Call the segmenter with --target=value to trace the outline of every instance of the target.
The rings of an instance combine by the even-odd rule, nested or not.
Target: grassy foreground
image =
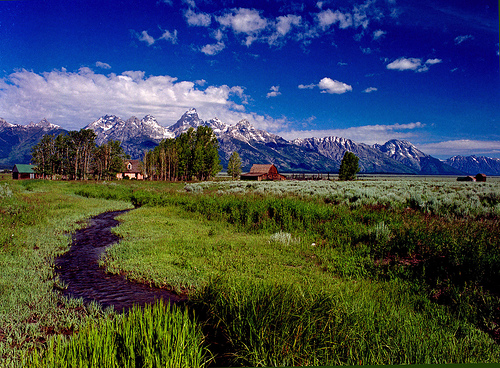
[[[329,194],[286,192],[271,182],[272,193],[263,186],[226,191],[218,183],[186,188],[179,184],[125,182],[95,183],[0,182],[0,231],[2,264],[0,334],[2,365],[63,366],[66,360],[73,366],[203,366],[209,364],[211,352],[219,354],[215,361],[238,366],[289,366],[300,365],[500,362],[500,347],[491,338],[498,329],[500,305],[495,281],[500,271],[499,197],[495,185],[459,188],[455,184],[434,186],[439,189],[404,196],[403,185],[380,183],[384,195],[376,196],[377,184],[371,182],[366,191],[360,182],[352,189],[332,183],[327,187]],[[62,298],[52,289],[59,286],[51,268],[53,257],[68,248],[69,234],[81,220],[102,211],[130,207],[130,203],[143,206],[120,217],[122,224],[115,230],[124,238],[101,260],[110,272],[123,273],[132,279],[190,294],[189,312],[158,305],[123,316]],[[469,197],[471,205],[453,204],[452,196]]]

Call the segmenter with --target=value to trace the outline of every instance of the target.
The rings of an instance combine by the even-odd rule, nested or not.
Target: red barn
[[[250,173],[242,174],[241,177],[242,180],[254,180],[258,181],[267,180],[286,180],[286,176],[279,174],[277,168],[272,164],[254,164],[251,168]]]

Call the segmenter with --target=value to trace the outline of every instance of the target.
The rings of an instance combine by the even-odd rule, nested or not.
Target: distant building
[[[475,182],[476,180],[476,178],[472,176],[467,176],[465,177],[459,177],[458,176],[457,181],[462,181]]]
[[[480,174],[477,174],[475,178],[477,182],[486,182],[486,175],[484,174],[478,173]]]
[[[24,164],[16,164],[12,170],[12,177],[14,180],[29,179],[37,179],[41,177],[40,174],[39,174],[35,172],[36,166],[32,165]]]
[[[257,181],[268,180],[286,180],[286,176],[279,174],[277,168],[272,164],[254,164],[251,168],[249,173],[243,174],[241,176],[241,180],[253,180]]]
[[[117,173],[117,179],[124,179],[126,176],[130,179],[143,180],[144,178],[141,167],[142,167],[142,164],[140,160],[127,160],[123,163],[125,164],[125,169],[123,172]]]

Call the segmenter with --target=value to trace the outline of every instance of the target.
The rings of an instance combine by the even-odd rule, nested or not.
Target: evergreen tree
[[[235,150],[231,155],[229,159],[227,171],[228,175],[232,175],[231,176],[233,180],[238,178],[241,174],[241,160],[239,155]]]
[[[359,164],[358,166],[359,159],[354,153],[350,152],[346,152],[343,158],[340,166],[339,175],[339,180],[356,180],[356,175],[359,171]]]

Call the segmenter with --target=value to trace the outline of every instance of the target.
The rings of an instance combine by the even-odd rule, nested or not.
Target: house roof
[[[128,160],[126,161],[125,162],[125,172],[132,173],[141,172],[140,165],[141,165],[141,161],[139,160]],[[132,167],[129,170],[128,166],[130,163]]]
[[[274,165],[272,164],[254,164],[251,168],[249,173],[248,174],[258,175],[259,174],[267,174]]]
[[[23,173],[35,173],[36,166],[35,165],[23,164],[15,164],[15,165],[12,171],[14,172]]]

